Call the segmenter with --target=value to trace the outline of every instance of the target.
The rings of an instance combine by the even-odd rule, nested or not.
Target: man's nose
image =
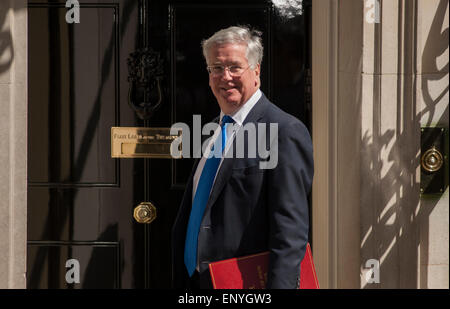
[[[231,80],[234,78],[231,75],[231,74],[228,68],[225,68],[221,76],[222,79],[225,80]]]

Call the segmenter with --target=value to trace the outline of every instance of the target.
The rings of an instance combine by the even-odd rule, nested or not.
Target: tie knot
[[[222,118],[222,122],[221,126],[223,126],[228,123],[233,123],[234,121],[230,116],[226,115],[225,114]]]

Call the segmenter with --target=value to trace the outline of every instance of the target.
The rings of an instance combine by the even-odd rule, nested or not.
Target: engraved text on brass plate
[[[159,128],[137,127],[111,127],[111,158],[165,158],[176,159],[180,157],[172,157],[171,152],[172,142],[179,137],[181,140],[181,130],[178,135],[170,135],[170,128]],[[177,147],[181,147],[181,143],[177,143]]]

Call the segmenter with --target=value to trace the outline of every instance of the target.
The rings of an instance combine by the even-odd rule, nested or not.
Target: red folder
[[[233,258],[215,262],[209,264],[209,268],[214,289],[264,289],[267,282],[267,274],[269,255],[269,251],[257,254],[237,258]],[[305,255],[300,266],[301,273],[300,280],[300,289],[319,289],[319,287],[309,243],[308,242]]]

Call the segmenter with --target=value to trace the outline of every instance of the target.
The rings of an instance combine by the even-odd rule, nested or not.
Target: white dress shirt
[[[235,134],[242,126],[245,119],[251,110],[262,96],[262,93],[259,88],[250,98],[247,102],[242,105],[240,109],[236,111],[233,115],[229,115],[235,122],[234,126],[227,126],[227,140],[224,153],[226,153],[232,144]],[[208,144],[195,172],[193,181],[192,202],[194,199],[195,195],[198,184],[203,168],[211,150],[213,144],[220,133],[220,126],[218,126]],[[216,174],[220,169],[221,165],[223,161],[223,156],[218,167]],[[220,123],[224,115],[224,114],[221,110],[220,117]],[[212,186],[214,186],[215,178]]]

